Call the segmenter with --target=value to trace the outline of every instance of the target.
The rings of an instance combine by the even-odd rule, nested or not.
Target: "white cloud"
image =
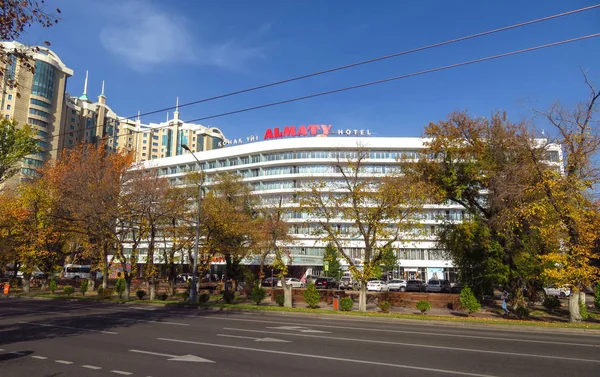
[[[112,53],[123,58],[133,68],[137,70],[146,71],[157,65],[175,62],[184,62],[214,66],[225,69],[242,71],[249,60],[265,57],[261,46],[251,46],[249,39],[239,41],[234,39],[221,43],[203,41],[202,36],[192,35],[189,21],[183,16],[164,11],[147,2],[131,1],[126,2],[113,8],[107,25],[100,31],[100,39],[103,46]],[[254,34],[262,36],[269,29],[269,25],[264,25]]]

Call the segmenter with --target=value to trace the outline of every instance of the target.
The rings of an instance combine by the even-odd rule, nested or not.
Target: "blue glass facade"
[[[36,61],[35,68],[35,74],[33,80],[32,90],[32,94],[41,96],[49,100],[53,99],[54,92],[55,72],[55,68],[47,63],[40,61]]]

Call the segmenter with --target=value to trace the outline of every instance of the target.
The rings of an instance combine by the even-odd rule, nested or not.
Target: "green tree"
[[[475,296],[469,286],[465,286],[461,291],[459,298],[462,307],[466,309],[470,315],[471,313],[479,311],[482,307]]]
[[[0,120],[0,184],[11,178],[19,171],[20,167],[18,163],[26,156],[38,152],[40,149],[35,138],[37,130],[26,124],[21,127],[19,127],[17,122],[13,119],[6,119],[2,116]]]
[[[253,302],[257,305],[258,305],[263,301],[267,294],[266,289],[262,288],[259,284],[260,283],[255,283],[251,293],[251,298]]]
[[[600,310],[600,283],[596,283],[596,286],[594,292],[595,297],[594,298],[594,302],[596,309]]]
[[[126,282],[124,278],[121,277],[116,281],[115,286],[115,290],[118,294],[120,299],[121,299],[123,294],[125,291],[127,287]]]
[[[339,258],[339,254],[337,250],[333,244],[328,243],[325,248],[323,259],[324,262],[327,262],[327,267],[326,276],[334,277],[337,281],[341,278],[342,272],[341,264]]]
[[[309,306],[309,307],[313,309],[316,308],[321,299],[318,291],[315,285],[311,281],[308,285],[304,292],[304,295],[305,301]]]

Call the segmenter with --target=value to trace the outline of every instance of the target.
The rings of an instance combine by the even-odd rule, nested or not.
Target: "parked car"
[[[406,290],[406,286],[407,284],[406,280],[394,279],[389,281],[388,280],[387,286],[388,284],[389,291],[398,291],[403,292]]]
[[[426,292],[431,292],[450,293],[451,291],[451,287],[450,283],[446,280],[429,280],[426,286]]]
[[[359,285],[358,282],[354,281],[350,276],[343,276],[340,281],[339,284],[339,289],[348,290],[358,289]]]
[[[565,298],[571,295],[571,288],[568,286],[561,286],[554,284],[550,285],[550,286],[543,288],[546,295],[556,297]]]
[[[456,283],[453,285],[451,285],[451,293],[460,294],[464,286],[462,283]]]
[[[371,280],[373,281],[368,281],[367,286],[367,291],[375,291],[382,292],[389,291],[389,288],[385,281],[378,280]]]
[[[193,274],[189,273],[182,273],[177,275],[176,280],[182,282],[191,282],[193,278]]]
[[[287,278],[286,280],[286,284],[289,285],[290,285],[294,288],[303,288],[307,285],[305,283],[296,278]],[[282,282],[278,280],[277,285],[278,287],[282,287]]]
[[[261,283],[261,286],[264,287],[271,287],[278,286],[279,280],[281,279],[274,277],[268,277],[264,279],[263,279]]]
[[[319,277],[321,278],[317,278],[314,284],[315,284],[316,288],[321,289],[328,289],[339,288],[339,283],[332,277]]]
[[[407,292],[425,292],[425,285],[423,281],[419,280],[407,280],[406,289]]]
[[[312,282],[314,284],[319,277],[320,276],[312,275],[307,275],[306,278],[306,284],[308,284]]]

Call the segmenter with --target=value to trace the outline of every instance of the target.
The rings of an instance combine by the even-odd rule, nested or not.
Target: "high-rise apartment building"
[[[47,161],[57,157],[58,147],[58,138],[52,136],[59,133],[64,109],[65,91],[68,77],[73,76],[73,70],[67,67],[55,53],[49,49],[41,46],[33,47],[26,46],[17,42],[1,42],[7,52],[18,50],[26,53],[30,58],[29,64],[35,65],[35,73],[26,67],[23,62],[13,56],[9,56],[2,85],[0,111],[4,117],[14,119],[21,125],[30,123],[37,131],[38,145],[43,149],[39,153],[27,156],[22,163],[21,172],[13,180],[35,175],[35,170],[41,166]],[[9,84],[11,80],[15,80],[18,85],[14,86]]]

